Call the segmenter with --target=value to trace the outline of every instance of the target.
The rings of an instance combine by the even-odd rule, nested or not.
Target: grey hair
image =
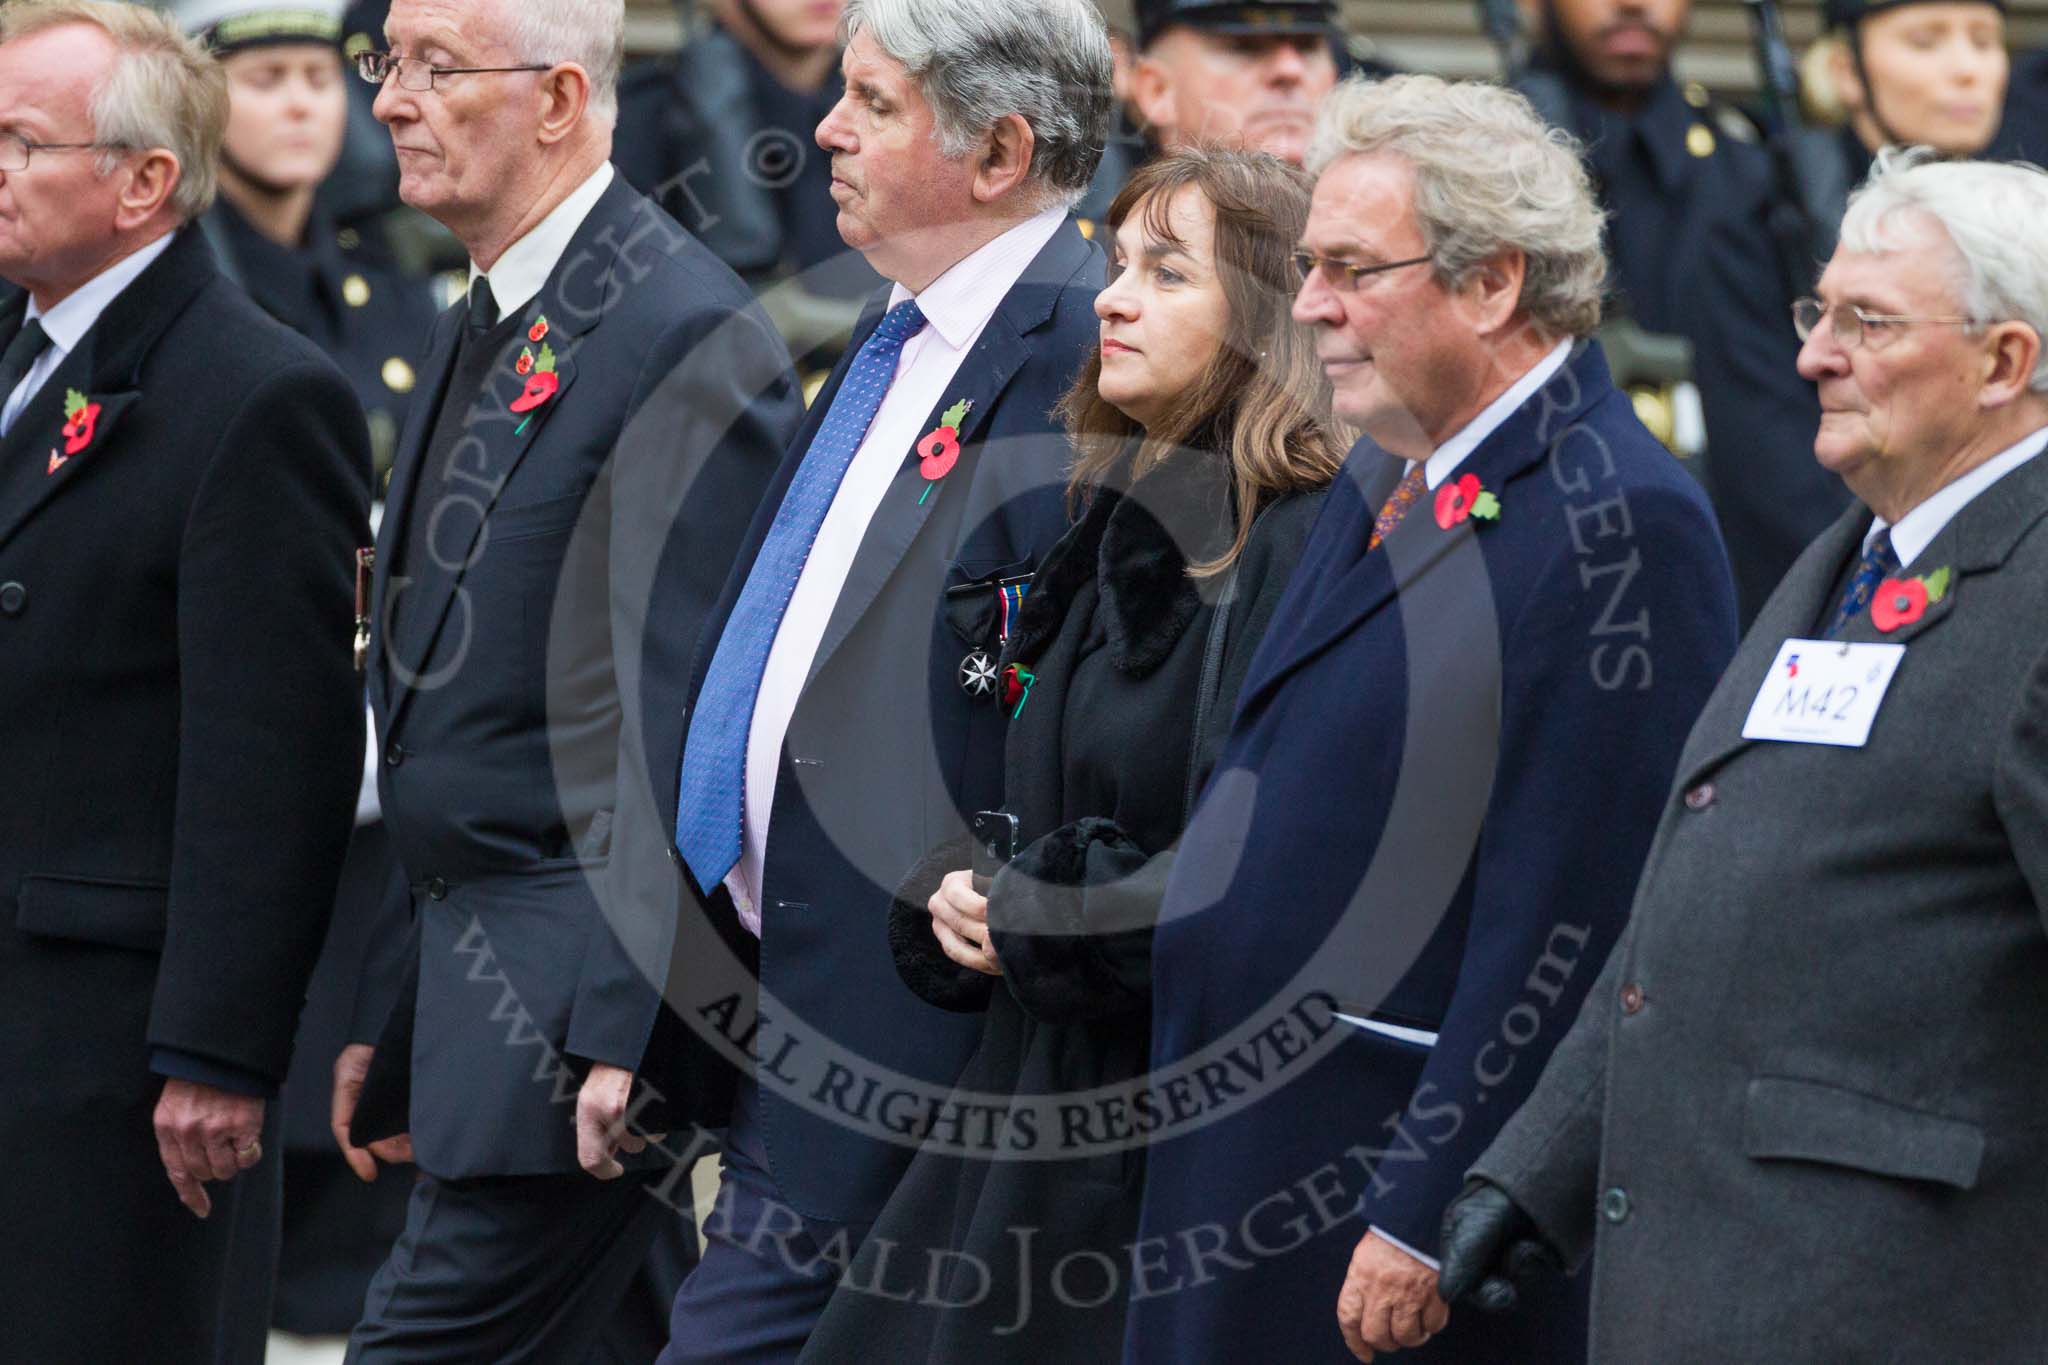
[[[182,223],[204,214],[215,198],[218,165],[228,117],[226,78],[218,62],[168,16],[144,6],[95,0],[16,0],[0,5],[0,44],[74,22],[99,28],[115,45],[118,53],[107,74],[90,93],[88,107],[96,140],[133,151],[166,150],[176,159],[180,173],[169,204]],[[104,178],[119,164],[120,151],[103,151],[97,159],[97,171]]]
[[[528,0],[501,0],[501,12],[508,21],[507,42],[519,63],[575,63],[583,67],[590,79],[589,109],[593,119],[615,127],[618,113],[618,86],[624,59],[625,0],[548,0],[544,3],[532,3]]]
[[[1840,250],[1877,255],[1898,248],[1898,239],[1890,230],[1902,214],[1930,219],[1944,231],[1954,251],[1949,268],[1959,312],[1983,323],[2017,320],[2048,339],[2048,247],[2037,227],[2048,220],[2048,171],[2030,164],[1941,159],[1929,148],[1881,150],[1867,181],[1849,199],[1839,237]],[[2031,392],[2048,392],[2048,348],[2044,348],[2028,384]]]
[[[1323,106],[1307,155],[1307,168],[1318,174],[1347,154],[1392,154],[1414,168],[1414,212],[1436,276],[1448,287],[1458,286],[1481,264],[1506,249],[1520,250],[1526,262],[1519,307],[1536,327],[1552,337],[1585,337],[1598,327],[1608,265],[1602,243],[1603,218],[1574,138],[1545,124],[1522,95],[1491,84],[1447,81],[1430,75],[1401,75],[1376,82],[1354,77],[1337,88]]]
[[[941,149],[948,158],[960,158],[995,124],[1012,113],[1022,116],[1035,137],[1030,172],[1052,202],[1069,207],[1085,194],[1102,156],[1111,117],[1112,56],[1102,17],[1091,0],[850,0],[841,25],[846,42],[866,32],[883,54],[902,65],[931,108]]]

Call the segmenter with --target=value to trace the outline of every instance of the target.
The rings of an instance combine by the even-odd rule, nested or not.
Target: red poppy
[[[1020,706],[1029,693],[1031,686],[1035,681],[1035,675],[1030,671],[1012,663],[1003,670],[1001,680],[1003,707],[1014,708]]]
[[[522,376],[530,374],[534,367],[535,358],[530,351],[523,351],[515,365],[516,373]]]
[[[960,454],[957,428],[942,425],[921,439],[916,449],[920,459],[920,473],[928,482],[944,478],[952,470]]]
[[[1889,579],[1881,583],[1872,600],[1870,609],[1872,622],[1879,631],[1886,633],[1920,620],[1929,603],[1928,587],[1924,579],[1915,578],[1904,580]]]
[[[91,444],[95,434],[97,420],[103,408],[100,403],[90,403],[75,414],[63,427],[62,434],[65,440],[65,454],[70,457],[81,453]]]
[[[536,343],[541,342],[549,333],[550,327],[546,317],[541,317],[533,324],[528,333],[529,340]]]
[[[553,397],[559,387],[559,379],[553,371],[539,371],[528,376],[524,392],[510,404],[510,412],[521,414],[529,412],[539,407]]]
[[[1447,481],[1439,488],[1434,507],[1436,521],[1440,527],[1447,530],[1467,520],[1483,490],[1478,476],[1468,473],[1455,480]]]

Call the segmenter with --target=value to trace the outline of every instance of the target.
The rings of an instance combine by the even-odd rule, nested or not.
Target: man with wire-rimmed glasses
[[[263,1355],[278,1248],[281,1089],[308,980],[328,923],[361,762],[360,692],[350,660],[349,570],[368,533],[369,448],[363,413],[343,375],[310,344],[268,318],[222,275],[195,221],[213,200],[229,104],[219,64],[152,7],[86,0],[19,0],[0,6],[0,667],[0,1134],[0,1214],[13,1248],[0,1259],[0,1358],[10,1361],[254,1362]]]
[[[738,278],[610,166],[624,28],[621,0],[396,0],[379,50],[357,60],[398,155],[401,198],[449,228],[471,257],[469,297],[439,319],[419,374],[422,394],[397,442],[371,591],[368,691],[382,751],[380,807],[410,888],[415,964],[395,1003],[382,985],[406,974],[365,973],[350,1045],[335,1062],[334,1130],[359,1174],[378,1158],[415,1161],[422,1172],[401,1235],[371,1285],[349,1348],[350,1362],[652,1359],[666,1336],[665,1307],[696,1253],[688,1211],[652,1195],[676,1164],[649,1143],[635,1077],[647,1039],[640,997],[654,989],[612,933],[597,893],[618,806],[622,677],[666,714],[662,688],[681,683],[642,659],[684,657],[802,413],[786,351]],[[662,612],[651,628],[644,615],[657,572]]]

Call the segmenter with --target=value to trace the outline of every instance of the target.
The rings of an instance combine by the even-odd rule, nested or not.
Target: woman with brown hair
[[[1068,494],[1078,520],[1039,567],[1004,651],[1000,679],[1012,718],[1006,745],[1006,810],[984,826],[1014,833],[1015,857],[988,882],[971,874],[967,839],[934,850],[900,887],[889,930],[899,972],[917,994],[946,1009],[986,1012],[982,1043],[949,1096],[921,1100],[913,1132],[925,1145],[846,1272],[803,1360],[1106,1362],[1119,1358],[1142,1176],[1142,1123],[1100,1118],[1095,1091],[1139,1078],[1149,1057],[1151,927],[1181,829],[1227,728],[1232,700],[1346,449],[1310,335],[1288,317],[1297,276],[1290,257],[1307,218],[1312,183],[1301,172],[1266,154],[1198,150],[1163,158],[1138,171],[1104,220],[1113,241],[1108,284],[1096,301],[1102,342],[1062,405],[1076,455]]]

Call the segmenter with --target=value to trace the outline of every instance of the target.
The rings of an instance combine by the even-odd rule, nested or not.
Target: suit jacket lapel
[[[1310,594],[1305,625],[1257,663],[1244,691],[1245,702],[1266,691],[1371,616],[1398,601],[1398,595],[1478,535],[1480,523],[1470,518],[1445,530],[1434,516],[1435,489],[1423,495],[1376,551],[1367,552],[1373,521],[1406,470],[1406,463],[1364,437],[1350,455],[1338,477],[1359,480],[1361,521],[1314,578],[1298,568],[1297,576]],[[1453,478],[1473,475],[1503,502],[1503,516],[1514,516],[1511,482],[1533,472],[1578,419],[1613,389],[1598,343],[1582,342],[1554,377],[1512,413],[1460,463]],[[1333,533],[1326,518],[1316,537],[1327,540]],[[1345,543],[1355,557],[1347,569],[1341,562]]]
[[[483,511],[450,572],[435,562],[406,568],[413,579],[411,599],[398,614],[397,643],[401,658],[426,665],[497,501],[551,419],[569,400],[576,376],[575,352],[627,284],[616,273],[619,246],[632,236],[629,225],[634,212],[655,210],[617,177],[580,226],[540,293],[522,312],[519,328],[492,363],[475,404],[475,422],[468,433],[485,443],[486,457],[475,473],[489,476]],[[435,417],[448,398],[445,374],[435,403],[427,407],[426,437],[411,451],[410,485],[395,516],[387,513],[386,523],[402,538],[407,517],[423,514],[430,491],[418,487]],[[538,406],[513,407],[529,384],[517,367],[524,351],[540,356],[543,345],[552,353],[557,386]],[[388,695],[392,730],[415,689],[409,674]]]
[[[380,706],[388,707],[392,692],[390,648],[390,596],[395,560],[404,539],[404,528],[413,504],[427,444],[451,379],[465,314],[460,303],[444,311],[437,320],[421,371],[428,381],[411,405],[395,450],[380,526],[371,597],[373,646],[369,671],[370,686]]]
[[[210,254],[196,231],[184,230],[167,250],[109,304],[93,327],[37,391],[0,444],[0,546],[59,493],[121,453],[112,439],[125,416],[140,399],[140,372],[151,348],[167,327],[217,274]],[[65,435],[67,394],[74,389],[99,408],[90,425],[90,439],[73,452]]]

